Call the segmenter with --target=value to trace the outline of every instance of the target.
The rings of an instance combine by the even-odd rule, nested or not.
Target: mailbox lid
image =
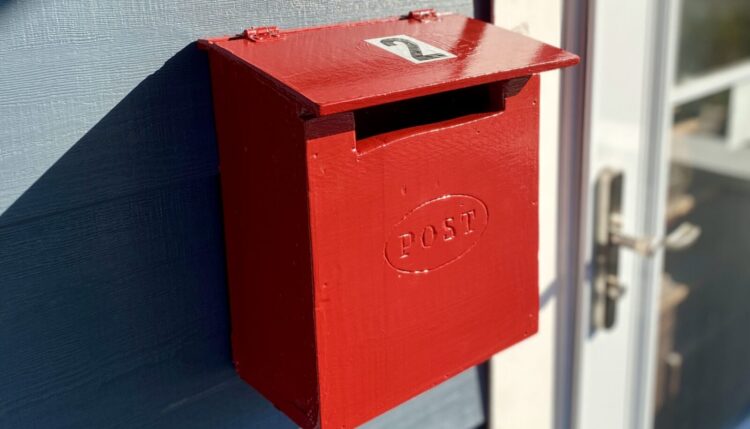
[[[254,41],[244,38],[225,38],[205,41],[209,48],[239,59],[298,101],[304,109],[317,116],[327,115],[430,94],[522,76],[576,64],[579,57],[563,50],[475,19],[453,14],[442,14],[432,19],[422,20],[396,17],[379,20],[294,30],[281,31],[280,36]],[[400,36],[428,44],[455,56],[433,61],[414,62],[376,45],[367,40]]]

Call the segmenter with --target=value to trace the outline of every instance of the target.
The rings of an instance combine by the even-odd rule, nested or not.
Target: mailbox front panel
[[[505,85],[507,96],[502,110],[403,130],[391,138],[356,140],[354,115],[349,113],[313,119],[306,123],[310,220],[321,419],[324,427],[353,427],[473,365],[488,359],[491,355],[536,332],[538,307],[537,270],[538,227],[537,200],[538,174],[538,76],[534,76],[512,94]]]

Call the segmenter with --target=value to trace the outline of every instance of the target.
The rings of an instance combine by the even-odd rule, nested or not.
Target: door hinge
[[[435,21],[439,18],[437,13],[435,9],[428,8],[426,9],[419,9],[410,11],[407,17],[411,20],[415,20],[421,22],[426,22]]]
[[[281,31],[275,26],[266,26],[262,27],[253,27],[243,30],[242,37],[251,41],[255,42],[259,42],[268,40],[281,38]]]

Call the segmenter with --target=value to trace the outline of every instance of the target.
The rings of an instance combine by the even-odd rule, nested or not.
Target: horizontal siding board
[[[201,36],[231,33],[251,25],[279,25],[287,28],[400,14],[412,8],[432,7],[472,14],[472,3],[464,0],[420,1],[229,1],[131,1],[31,2],[0,0],[0,36],[4,40],[0,68],[0,288],[4,294],[0,304],[0,428],[154,427],[293,428],[291,422],[236,376],[231,364],[217,160],[206,58],[190,43]],[[366,425],[370,428],[471,428],[484,421],[481,394],[485,377],[473,368]]]
[[[144,80],[117,104],[39,177],[0,217],[0,226],[22,220],[114,198],[127,194],[193,178],[217,175],[218,163],[214,132],[210,93],[208,68],[203,54],[191,44],[175,54],[160,68]],[[17,158],[34,157],[27,150],[19,150],[16,156],[9,153],[15,149],[10,147],[7,157],[0,155],[0,165],[5,164],[5,169],[12,171]],[[50,142],[41,142],[36,149],[43,151]],[[11,176],[9,186],[22,179]],[[4,146],[14,146],[12,136]],[[33,169],[25,168],[18,174],[25,174]]]
[[[212,128],[206,59],[187,45],[200,37],[236,33],[251,25],[277,25],[288,28],[401,14],[413,8],[432,7],[472,14],[472,3],[465,0],[416,1],[297,1],[221,0],[208,3],[198,0],[117,2],[89,0],[65,3],[7,0],[0,16],[0,38],[3,42],[0,72],[0,162],[0,214],[9,207],[60,158],[82,139],[87,153],[76,158],[86,162],[79,174],[98,184],[102,198],[144,186],[155,181],[168,181],[191,174],[211,175],[216,164],[212,134],[206,132]],[[48,209],[41,199],[34,206],[36,213],[76,206],[80,201],[51,201]],[[86,192],[92,185],[71,177],[59,179],[72,191],[81,186]],[[123,170],[123,163],[132,168]]]
[[[213,355],[214,364],[229,362],[227,307],[224,279],[221,227],[215,214],[219,208],[216,196],[217,182],[216,177],[164,188],[73,210],[0,229],[0,282],[3,286],[4,298],[0,304],[0,337],[3,343],[0,365],[7,376],[0,378],[0,416],[26,411],[43,417],[33,407],[40,400],[78,396],[144,367],[177,361],[192,354]]]
[[[364,425],[361,429],[403,429],[422,428],[436,429],[477,428],[482,426],[485,422],[485,414],[487,381],[486,366],[472,368],[444,382],[440,385],[420,395]]]

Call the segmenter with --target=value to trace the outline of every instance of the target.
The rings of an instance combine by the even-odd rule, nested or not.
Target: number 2
[[[417,44],[409,40],[401,38],[389,38],[379,41],[384,45],[390,47],[394,47],[398,42],[404,44],[408,49],[410,54],[415,60],[420,61],[424,61],[439,58],[447,56],[441,53],[437,53],[429,54],[425,55]]]

